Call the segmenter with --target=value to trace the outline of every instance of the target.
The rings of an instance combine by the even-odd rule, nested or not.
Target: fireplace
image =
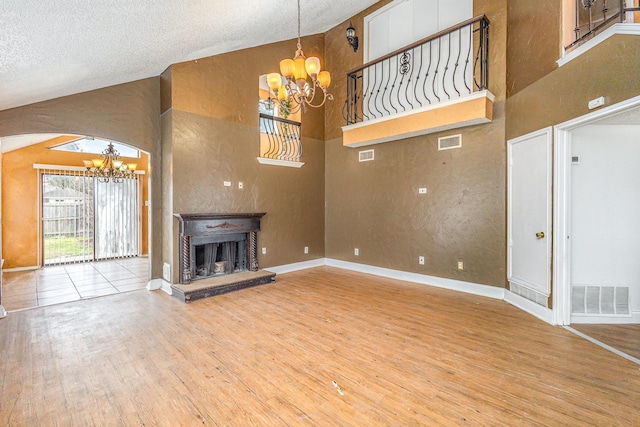
[[[260,229],[260,220],[265,213],[226,214],[174,214],[179,223],[179,280],[181,284],[188,284],[196,280],[244,271],[258,271],[257,252],[257,233]]]
[[[269,283],[275,281],[275,273],[258,270],[257,251],[257,233],[260,229],[260,220],[266,213],[246,213],[234,214],[224,213],[222,214],[174,214],[178,224],[178,252],[179,283],[171,286],[174,295],[185,303],[191,301],[257,285]]]

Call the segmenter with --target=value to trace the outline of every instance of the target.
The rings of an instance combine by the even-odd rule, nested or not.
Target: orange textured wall
[[[2,157],[2,233],[3,239],[2,256],[5,261],[4,268],[32,267],[38,265],[38,190],[39,180],[37,170],[33,168],[33,163],[73,166],[81,166],[83,160],[87,158],[87,154],[73,153],[48,149],[48,147],[55,146],[76,138],[71,136],[64,136],[5,153]],[[142,205],[142,254],[148,254],[148,207]],[[138,169],[148,171],[148,155],[141,153],[141,159],[122,159],[138,163]],[[148,200],[148,182],[146,174],[143,183],[143,200]]]

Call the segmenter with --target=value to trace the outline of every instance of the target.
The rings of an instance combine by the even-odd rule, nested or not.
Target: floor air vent
[[[544,294],[522,286],[510,282],[510,291],[522,297],[532,301],[541,306],[548,308],[548,296]]]
[[[630,305],[629,296],[629,287],[615,286],[573,286],[571,298],[572,310],[572,314],[603,315],[609,316],[614,315],[630,315],[629,307]]]
[[[445,150],[450,149],[461,148],[462,144],[462,134],[453,135],[439,138],[438,139],[438,150]]]
[[[359,151],[359,162],[370,161],[374,160],[374,151],[375,150],[371,149],[369,150]]]

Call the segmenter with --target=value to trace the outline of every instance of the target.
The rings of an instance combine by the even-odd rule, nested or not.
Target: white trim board
[[[162,290],[163,291],[169,295],[173,295],[172,294],[171,284],[163,279],[153,279],[148,282],[146,289],[150,291],[158,290]]]
[[[595,315],[597,316],[582,314],[571,314],[571,324],[640,324],[640,312],[633,312],[629,315],[619,316]]]
[[[505,295],[504,300],[508,303],[548,323],[553,325],[553,311],[538,304],[530,300],[505,289]]]
[[[260,157],[257,157],[257,160],[260,164],[271,165],[289,167],[297,168],[301,168],[304,164],[304,162],[300,162],[283,160]]]
[[[282,274],[297,271],[326,265],[325,258],[320,258],[318,259],[278,266],[263,268],[264,270],[278,274]]]
[[[626,35],[640,35],[640,25],[633,23],[616,23],[591,39],[587,41],[583,44],[575,48],[570,52],[566,54],[561,58],[556,61],[559,67],[564,65],[574,59],[611,37],[617,34]]]
[[[468,293],[500,300],[504,299],[504,288],[500,288],[491,286],[426,275],[384,268],[373,266],[326,258],[326,265],[330,266],[388,278],[416,283]]]

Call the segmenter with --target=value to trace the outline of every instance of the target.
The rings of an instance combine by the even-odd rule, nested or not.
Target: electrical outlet
[[[459,270],[464,270],[464,265],[463,261],[458,261],[457,266]]]
[[[427,192],[427,188],[419,188],[419,189],[418,193],[421,194],[426,194]]]
[[[357,256],[359,255],[359,250],[358,248],[354,248],[354,255]]]
[[[225,187],[231,187],[231,185],[232,185],[230,181],[224,181],[223,184]]]
[[[243,182],[238,182],[238,189],[243,189]]]
[[[419,263],[420,265],[424,265],[425,264],[425,260],[424,256],[419,256]]]
[[[309,249],[306,245],[304,248],[304,253],[307,254],[309,253]]]
[[[267,253],[267,248],[265,247],[262,248],[262,253],[263,255]]]

